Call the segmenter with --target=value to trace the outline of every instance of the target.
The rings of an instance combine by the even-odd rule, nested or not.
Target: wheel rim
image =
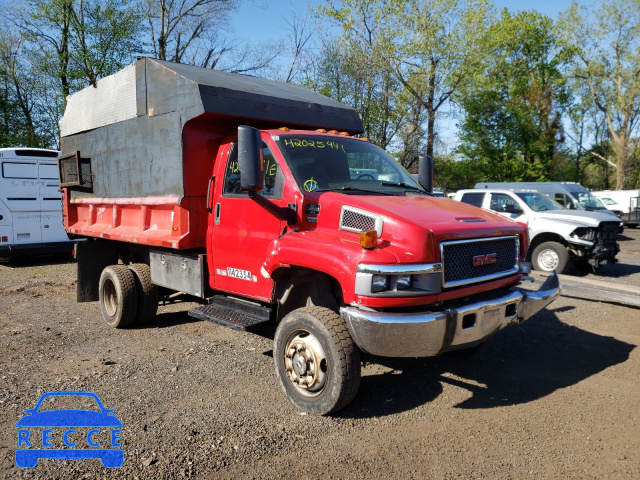
[[[539,253],[538,261],[543,270],[548,271],[552,271],[557,269],[559,262],[559,258],[558,253],[551,249],[546,249]]]
[[[107,280],[103,286],[103,304],[106,312],[109,317],[114,316],[117,310],[117,294],[115,286],[111,280]]]
[[[327,377],[327,360],[325,352],[318,339],[310,332],[303,330],[297,330],[288,337],[284,353],[284,364],[287,375],[293,386],[302,394],[309,397],[319,395],[326,385]]]

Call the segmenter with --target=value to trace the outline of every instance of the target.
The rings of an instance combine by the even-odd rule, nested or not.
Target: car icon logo
[[[40,458],[59,459],[100,459],[105,468],[120,468],[124,462],[124,453],[120,443],[122,423],[114,414],[114,410],[105,408],[96,393],[77,391],[47,392],[41,396],[33,409],[24,409],[25,415],[15,424],[18,429],[18,447],[15,452],[15,464],[21,468],[34,468]],[[94,409],[78,408],[50,409],[43,408],[43,402],[54,403],[58,397],[65,397],[65,402],[82,403],[83,407],[89,405]]]

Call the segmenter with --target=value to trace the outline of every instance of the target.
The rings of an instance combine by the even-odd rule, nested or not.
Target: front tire
[[[563,273],[567,266],[569,259],[569,255],[567,249],[560,243],[550,241],[548,242],[544,242],[534,248],[532,255],[532,262],[534,270],[549,272],[555,271],[558,273]]]
[[[109,326],[116,328],[121,328],[129,326],[134,323],[136,318],[138,297],[137,293],[135,276],[131,270],[125,265],[113,265],[105,268],[101,275],[99,283],[99,301],[101,310],[104,318]]]
[[[349,333],[346,323],[338,314],[328,308],[312,306],[295,310],[287,315],[279,324],[274,337],[274,357],[277,379],[290,402],[300,410],[317,415],[326,415],[344,408],[356,395],[360,382],[361,368],[359,351]]]

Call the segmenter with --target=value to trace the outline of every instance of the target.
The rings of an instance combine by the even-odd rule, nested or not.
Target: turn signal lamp
[[[372,249],[377,247],[378,242],[378,238],[376,230],[370,230],[364,231],[359,233],[360,237],[360,244],[362,248],[368,249]]]
[[[338,134],[338,131],[336,130],[329,130],[328,133],[337,134]]]
[[[317,129],[314,131],[321,133],[327,133],[327,130],[325,129]]]
[[[349,134],[350,133],[346,132],[342,131],[344,132],[339,132],[339,135],[345,136],[349,136]]]
[[[288,131],[291,130],[287,127],[281,127],[277,130],[284,131]]]

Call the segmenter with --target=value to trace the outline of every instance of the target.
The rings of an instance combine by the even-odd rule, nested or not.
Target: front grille
[[[616,222],[600,222],[600,240],[605,241],[611,241],[616,242],[617,238],[617,234],[619,227],[620,222],[614,221]]]
[[[518,273],[518,257],[519,241],[517,237],[499,237],[491,239],[474,239],[441,243],[441,251],[444,280],[444,287],[449,288],[493,279],[512,274]]]

